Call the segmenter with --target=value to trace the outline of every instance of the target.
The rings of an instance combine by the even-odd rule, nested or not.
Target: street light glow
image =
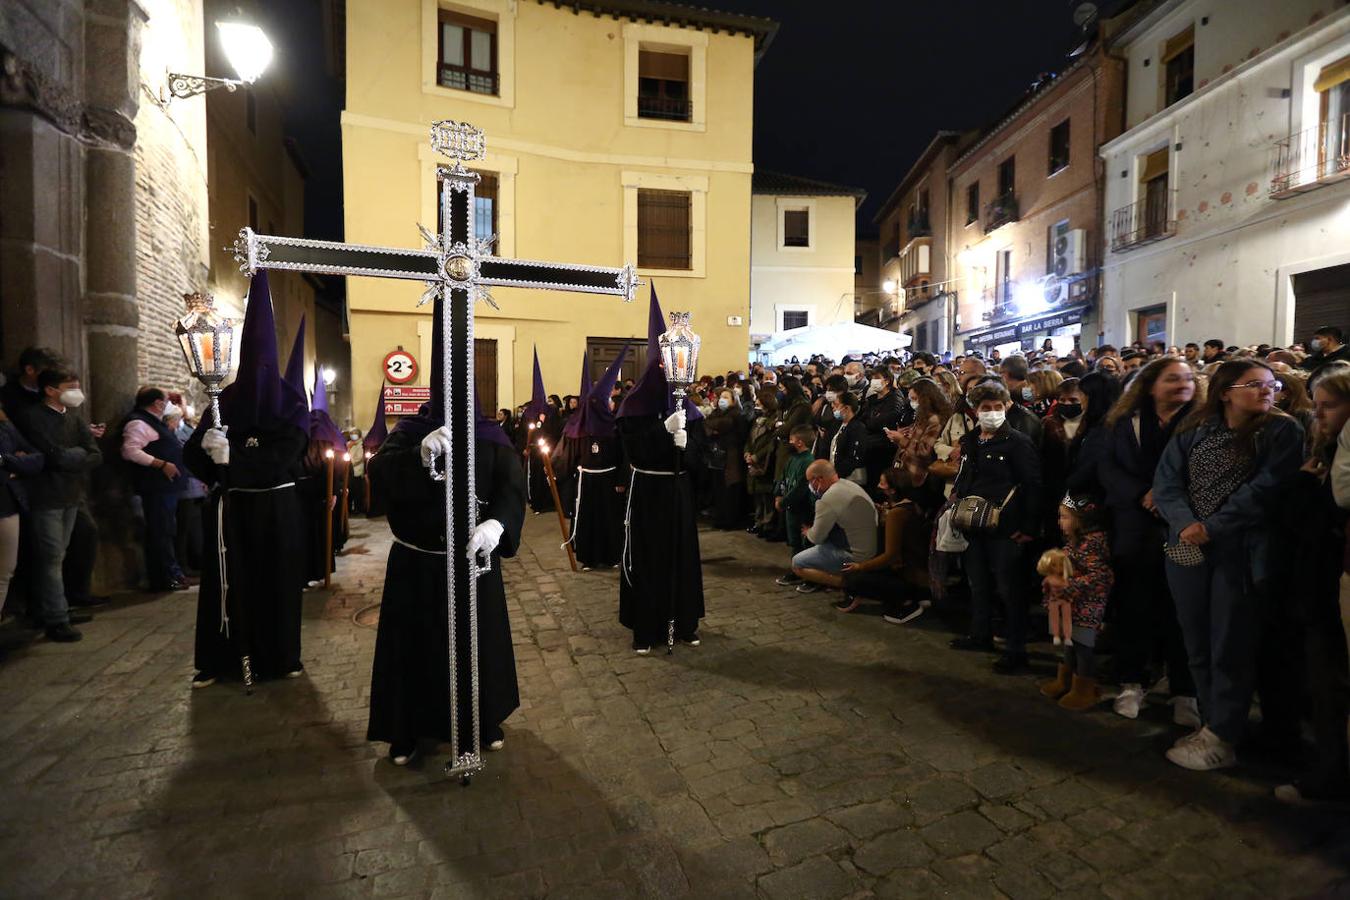
[[[896,286],[895,280],[886,279],[882,285],[883,291],[889,294],[894,293]]]
[[[226,57],[242,82],[249,84],[255,82],[267,68],[273,57],[273,46],[264,32],[258,26],[240,22],[221,22],[216,22]]]
[[[321,370],[321,374],[324,384],[329,387],[330,387],[335,383],[337,372],[331,367],[325,367]]]

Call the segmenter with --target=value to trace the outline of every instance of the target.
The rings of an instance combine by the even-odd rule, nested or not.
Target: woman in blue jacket
[[[1251,359],[1223,363],[1211,377],[1207,402],[1184,420],[1165,450],[1154,477],[1153,500],[1168,525],[1167,578],[1174,597],[1196,687],[1203,727],[1178,741],[1167,753],[1168,760],[1191,770],[1206,770],[1231,766],[1236,762],[1235,744],[1242,737],[1254,689],[1261,595],[1271,587],[1274,527],[1272,519],[1280,491],[1288,486],[1303,461],[1303,431],[1296,421],[1273,406],[1282,385],[1270,368]]]

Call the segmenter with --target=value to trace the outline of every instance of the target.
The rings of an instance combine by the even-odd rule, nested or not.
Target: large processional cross
[[[474,434],[476,407],[474,383],[474,302],[482,300],[496,307],[486,289],[493,286],[555,290],[617,296],[631,302],[639,283],[633,265],[615,268],[496,258],[491,251],[495,238],[478,239],[474,219],[474,191],[480,177],[463,163],[485,158],[484,134],[472,126],[447,120],[431,125],[431,146],[452,161],[437,167],[441,221],[439,236],[418,225],[426,245],[420,250],[377,247],[258,234],[243,228],[233,248],[242,271],[250,275],[263,269],[424,281],[427,286],[419,305],[441,295],[444,420],[451,430],[453,450],[433,477],[444,482],[447,530],[446,574],[449,627],[449,684],[452,756],[445,771],[465,781],[483,767],[479,713],[477,601],[476,576],[489,570],[490,564],[468,559],[464,551],[468,537],[479,521],[475,484]],[[462,679],[468,680],[468,706],[471,711],[469,751],[461,752],[459,715]],[[458,653],[457,597],[467,597],[468,659]]]

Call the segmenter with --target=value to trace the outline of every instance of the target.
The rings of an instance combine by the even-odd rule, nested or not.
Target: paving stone
[[[922,828],[920,832],[926,842],[933,846],[941,856],[955,856],[967,853],[979,852],[1002,837],[998,828],[976,812],[968,810],[937,821]]]
[[[916,831],[902,829],[875,838],[862,845],[852,856],[853,863],[860,869],[874,875],[885,875],[896,869],[913,867],[925,865],[934,858],[935,853]]]
[[[884,800],[871,803],[865,803],[832,811],[826,814],[826,818],[846,829],[856,838],[867,839],[885,831],[889,831],[912,823],[914,818],[912,811],[901,806],[893,800]]]
[[[758,881],[759,889],[772,900],[826,900],[848,896],[861,888],[861,884],[828,857],[818,857],[761,877]]]
[[[825,854],[849,845],[849,835],[837,826],[823,819],[812,819],[774,829],[762,835],[763,846],[776,861],[796,862],[811,856]]]

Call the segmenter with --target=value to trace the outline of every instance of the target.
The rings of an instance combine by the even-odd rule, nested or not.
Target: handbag
[[[954,515],[954,506],[948,506],[938,518],[935,545],[937,551],[949,553],[959,553],[964,551],[969,547],[969,542],[960,532],[955,530],[952,523]]]
[[[995,505],[985,498],[977,496],[969,496],[958,499],[953,506],[952,524],[954,528],[964,532],[989,532],[997,529],[1002,511],[1012,499],[1018,487],[1013,486],[1001,504]]]
[[[1205,560],[1204,552],[1200,546],[1181,542],[1164,544],[1164,552],[1167,559],[1177,565],[1184,567],[1195,567],[1203,564]]]
[[[728,451],[723,447],[716,444],[712,444],[705,449],[705,467],[712,470],[721,470],[725,469],[728,459]]]

